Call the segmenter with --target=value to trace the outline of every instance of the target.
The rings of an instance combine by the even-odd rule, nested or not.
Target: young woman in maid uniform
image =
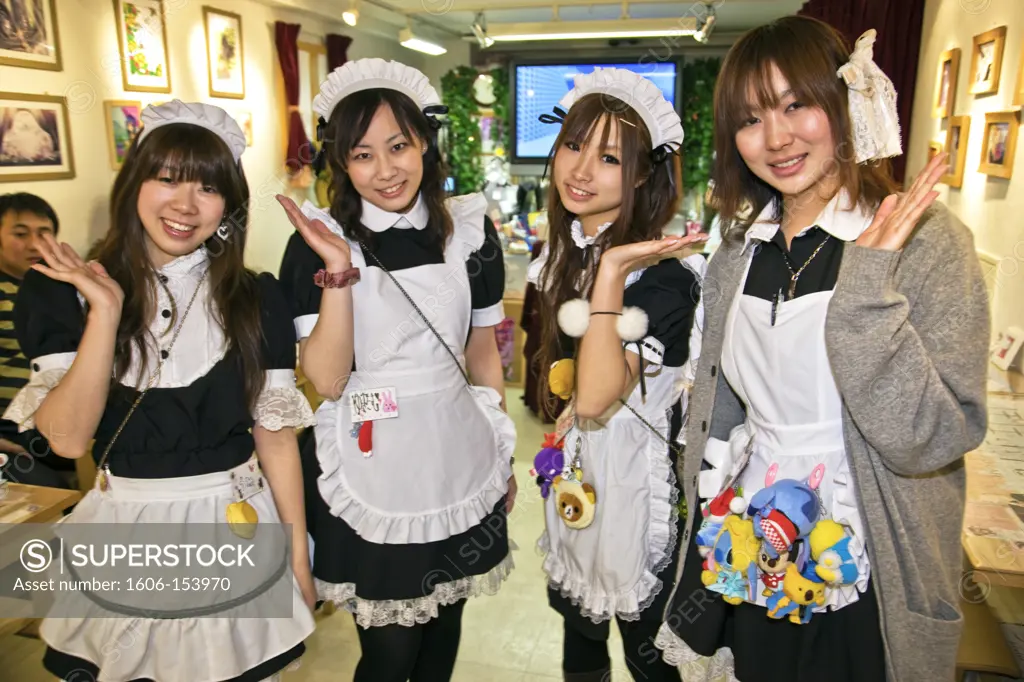
[[[24,429],[38,427],[59,456],[86,457],[91,439],[99,470],[97,483],[60,527],[88,533],[88,524],[102,524],[106,542],[163,542],[168,527],[180,529],[177,542],[203,542],[213,535],[232,545],[252,543],[256,554],[282,522],[294,532],[291,555],[279,553],[280,572],[269,571],[251,591],[192,582],[184,553],[160,590],[93,593],[63,605],[65,617],[48,617],[41,626],[46,669],[61,678],[88,673],[93,680],[172,682],[253,682],[274,678],[300,656],[315,624],[311,612],[315,599],[306,539],[300,466],[294,428],[313,425],[312,411],[295,384],[295,339],[288,302],[274,277],[249,271],[243,265],[249,194],[240,159],[246,143],[238,124],[217,106],[176,101],[143,110],[143,127],[116,178],[111,199],[111,226],[86,263],[68,246],[49,239],[40,247],[45,261],[27,274],[15,308],[16,328],[24,353],[32,359],[32,377],[5,413]],[[241,586],[248,578],[227,571],[220,575]]]
[[[481,194],[444,199],[445,177],[436,141],[437,114],[446,111],[424,74],[409,66],[376,58],[348,62],[330,74],[314,100],[325,157],[334,178],[329,211],[280,199],[297,232],[291,239],[280,270],[294,302],[302,368],[325,401],[319,409],[315,451],[320,465],[314,527],[314,572],[320,596],[350,611],[355,617],[363,654],[354,675],[358,682],[440,682],[450,678],[458,650],[466,598],[496,592],[512,568],[506,520],[515,492],[511,469],[516,429],[504,411],[503,376],[493,327],[503,319],[504,271],[500,243]]]
[[[700,290],[693,264],[680,260],[686,247],[703,236],[658,240],[676,208],[680,190],[674,179],[674,154],[684,138],[680,118],[655,84],[625,69],[601,69],[576,77],[574,87],[542,121],[562,124],[552,154],[552,187],[549,200],[550,241],[527,273],[541,293],[544,328],[541,365],[555,394],[572,400],[534,462],[545,503],[546,530],[538,545],[547,553],[543,566],[549,580],[549,602],[564,618],[563,679],[574,682],[602,682],[610,679],[609,622],[616,620],[623,638],[627,665],[636,680],[679,680],[675,669],[661,661],[653,644],[670,589],[678,535],[678,492],[673,471],[675,439],[681,424],[679,384],[688,354],[688,338]]]
[[[985,431],[985,371],[989,324],[986,292],[969,230],[935,199],[934,185],[945,170],[943,155],[932,160],[905,191],[896,195],[886,159],[901,153],[895,90],[872,59],[873,29],[860,37],[852,53],[834,29],[811,18],[788,17],[749,32],[732,47],[723,64],[715,91],[716,133],[715,201],[725,226],[723,243],[711,260],[705,282],[716,282],[714,296],[705,288],[702,348],[690,401],[686,457],[679,471],[692,517],[685,532],[679,581],[657,642],[668,662],[681,666],[685,680],[909,682],[952,679],[961,621],[957,606],[964,482],[962,456],[982,442]]]

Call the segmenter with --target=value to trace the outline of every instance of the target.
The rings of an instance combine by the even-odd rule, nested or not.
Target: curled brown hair
[[[153,130],[141,143],[133,144],[115,180],[110,202],[111,222],[109,231],[90,251],[90,258],[98,260],[126,293],[117,334],[114,368],[116,378],[123,378],[130,366],[133,353],[138,353],[142,366],[146,366],[149,325],[155,314],[156,287],[161,286],[149,256],[145,231],[138,214],[138,200],[142,183],[156,178],[165,170],[174,182],[198,182],[214,187],[225,199],[226,239],[215,233],[204,245],[210,251],[209,280],[213,311],[243,371],[246,397],[250,407],[254,406],[264,381],[260,300],[256,275],[244,267],[244,253],[248,220],[249,191],[241,166],[235,162],[229,149],[219,136],[201,127],[187,124],[171,124]],[[168,322],[173,329],[180,310]]]
[[[727,238],[740,238],[765,207],[773,203],[776,208],[775,219],[782,219],[781,193],[752,173],[740,155],[734,138],[754,108],[770,109],[779,105],[779,98],[772,85],[773,68],[777,68],[788,83],[795,98],[808,106],[820,108],[827,115],[836,149],[835,166],[827,171],[838,176],[839,186],[847,190],[852,203],[871,210],[895,189],[888,160],[857,165],[854,149],[846,83],[836,73],[849,59],[851,51],[842,36],[828,24],[809,17],[789,16],[747,32],[730,49],[719,73],[714,92],[715,138],[714,191],[711,199],[722,216]],[[739,218],[748,208],[749,215]],[[752,91],[757,101],[750,101]]]
[[[402,133],[410,140],[417,140],[428,148],[423,157],[423,174],[419,191],[430,215],[427,229],[435,243],[443,247],[454,231],[452,220],[445,206],[444,182],[447,176],[429,120],[409,96],[392,89],[376,88],[356,92],[344,98],[333,110],[324,132],[324,149],[333,180],[329,193],[331,204],[330,213],[343,229],[349,239],[373,244],[373,232],[361,224],[362,198],[349,180],[346,168],[349,153],[365,136],[374,116],[381,107],[388,107],[393,113]]]
[[[677,157],[673,156],[659,164],[651,161],[651,136],[641,116],[623,101],[608,95],[593,93],[580,98],[568,112],[552,149],[550,163],[554,177],[555,154],[567,143],[605,146],[614,125],[618,135],[622,181],[622,201],[619,214],[612,224],[596,239],[595,246],[603,252],[615,246],[656,239],[677,210],[680,188],[675,180]],[[588,297],[596,267],[595,263],[584,263],[571,238],[571,223],[577,217],[565,208],[556,187],[551,186],[548,195],[549,254],[537,285],[539,294],[542,325],[539,373],[542,379],[539,388],[541,400],[547,400],[547,374],[562,345],[557,321],[557,311],[564,301],[581,296]],[[593,139],[601,121],[607,121],[599,139]]]

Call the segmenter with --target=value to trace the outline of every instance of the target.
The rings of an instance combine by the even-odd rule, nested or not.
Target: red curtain
[[[815,18],[830,24],[844,35],[852,48],[857,38],[870,27],[876,29],[877,35],[874,51],[874,60],[892,81],[898,94],[897,105],[901,128],[902,145],[905,153],[909,143],[911,119],[919,57],[925,0],[902,0],[895,2],[888,0],[808,0],[798,14]],[[904,179],[906,160],[905,155],[892,159],[894,177],[900,183]]]
[[[289,172],[295,174],[311,162],[311,148],[302,123],[298,108],[299,88],[299,74],[297,40],[300,29],[300,24],[288,24],[278,21],[275,25],[275,41],[285,86],[286,101],[288,109],[286,163]]]
[[[327,34],[326,39],[327,59],[328,73],[342,66],[348,61],[347,56],[347,50],[351,44],[353,39],[350,37],[337,34]]]

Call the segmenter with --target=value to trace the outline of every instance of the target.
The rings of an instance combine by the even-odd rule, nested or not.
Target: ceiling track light
[[[716,15],[714,7],[709,4],[705,6],[705,13],[702,21],[699,20],[699,28],[693,37],[698,42],[702,44],[707,44],[716,22]]]
[[[410,23],[407,27],[401,30],[399,34],[399,42],[404,47],[433,56],[438,56],[446,53],[447,49],[439,44],[432,42],[414,34]]]
[[[472,25],[471,29],[480,47],[484,49],[491,47],[496,41],[487,35],[486,20],[483,12],[479,12],[476,16]]]
[[[359,17],[359,0],[350,0],[349,9],[342,13],[342,19],[346,25],[354,27],[357,25]]]

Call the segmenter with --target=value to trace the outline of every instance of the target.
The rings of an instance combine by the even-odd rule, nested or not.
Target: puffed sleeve
[[[296,385],[296,339],[291,308],[282,287],[272,275],[265,273],[258,276],[261,299],[261,318],[263,333],[262,349],[265,371],[265,383],[256,404],[253,416],[258,425],[270,431],[277,431],[286,427],[298,428],[315,425],[315,419],[309,402]]]
[[[280,270],[280,286],[289,305],[295,333],[299,340],[308,337],[316,323],[319,313],[322,289],[314,284],[314,274],[324,267],[324,262],[308,245],[298,232],[294,232],[287,243]]]
[[[34,270],[29,270],[20,286],[13,313],[15,333],[22,352],[30,361],[31,374],[28,383],[16,394],[2,417],[18,424],[19,431],[24,432],[35,428],[34,415],[50,390],[57,386],[74,361],[84,331],[85,315],[76,290],[72,285],[54,280]]]
[[[472,309],[472,327],[485,327],[497,325],[505,319],[503,304],[505,273],[501,244],[495,227],[490,217],[484,216],[484,242],[470,257],[467,263],[470,279]]]
[[[689,353],[689,338],[700,293],[700,287],[696,276],[676,259],[666,259],[644,271],[639,279],[627,288],[624,294],[624,306],[633,306],[642,309],[648,317],[647,335],[639,342],[645,362],[674,367],[684,366]],[[636,346],[630,343],[626,350],[635,350]]]

